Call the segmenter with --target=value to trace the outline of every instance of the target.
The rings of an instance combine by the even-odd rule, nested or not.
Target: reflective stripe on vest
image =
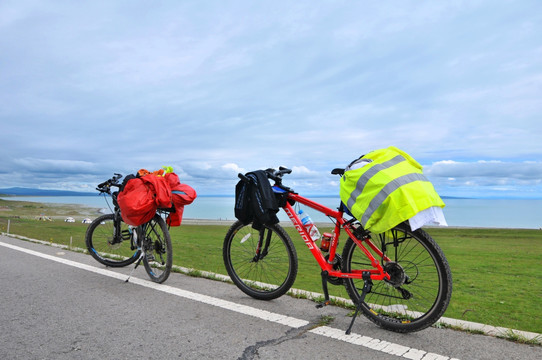
[[[351,193],[350,197],[346,205],[349,209],[355,204],[357,199],[363,191],[365,186],[371,178],[379,172],[395,165],[406,160],[402,155],[398,155],[393,158],[381,164],[376,164],[362,175],[357,182],[356,187]]]
[[[388,148],[373,151],[360,158],[347,167],[340,183],[340,197],[345,206],[354,217],[360,221],[364,228],[376,234],[384,232],[392,228],[398,224],[411,218],[421,211],[433,207],[445,207],[431,183],[423,174],[422,166],[418,163],[408,154],[392,146]]]
[[[374,213],[379,207],[389,196],[392,192],[396,190],[400,187],[407,184],[411,183],[415,181],[428,181],[424,175],[417,173],[410,173],[412,174],[407,174],[395,179],[380,190],[380,191],[371,201],[368,207],[365,211],[363,215],[361,220],[362,224],[366,224]],[[403,158],[404,162],[407,160]],[[391,160],[395,160],[395,158]]]

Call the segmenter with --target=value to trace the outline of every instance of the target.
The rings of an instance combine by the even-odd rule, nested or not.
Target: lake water
[[[512,228],[542,228],[542,200],[492,199],[444,199],[446,205],[444,213],[449,226]],[[222,220],[235,220],[233,208],[234,204],[234,197],[199,196],[191,205],[185,206],[184,218]],[[22,196],[4,197],[2,199],[50,203],[80,204],[100,208],[108,208],[104,196],[54,196],[32,197]],[[314,197],[313,200],[331,208],[337,208],[340,199],[331,197]],[[307,209],[312,219],[317,222],[328,221],[326,217],[313,210]],[[288,219],[284,212],[280,210],[278,219],[287,221]]]

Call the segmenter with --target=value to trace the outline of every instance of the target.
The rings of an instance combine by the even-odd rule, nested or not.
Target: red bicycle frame
[[[335,220],[335,228],[330,246],[328,260],[326,260],[320,249],[303,225],[290,202],[286,201],[286,204],[282,207],[323,271],[326,271],[330,277],[361,279],[364,272],[369,272],[372,280],[379,280],[390,279],[390,276],[384,270],[381,264],[366,247],[363,242],[381,258],[384,257],[384,260],[389,261],[384,255],[378,247],[374,245],[370,238],[366,238],[362,240],[358,239],[353,233],[354,228],[343,217],[343,211],[336,211],[295,193],[288,192],[287,199],[300,203],[324,214]],[[365,254],[370,261],[374,269],[356,269],[349,273],[342,272],[333,268],[333,261],[335,258],[340,235],[341,227]]]

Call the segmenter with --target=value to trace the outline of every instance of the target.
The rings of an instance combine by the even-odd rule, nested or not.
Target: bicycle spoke
[[[139,254],[138,250],[132,247],[132,234],[131,227],[124,223],[118,214],[107,214],[99,217],[92,222],[87,229],[85,236],[85,243],[90,254],[99,262],[107,266],[116,267],[126,266],[137,260]],[[114,235],[117,231],[120,235]]]
[[[420,330],[430,325],[440,317],[446,308],[451,294],[451,277],[447,263],[441,251],[428,234],[420,230],[413,233],[406,225],[394,229],[375,237],[381,243],[375,245],[383,251],[383,258],[390,261],[382,261],[383,268],[390,275],[390,279],[374,283],[371,291],[365,296],[365,304],[361,309],[368,318],[381,326],[394,331],[404,332]],[[346,273],[365,265],[365,255],[351,239],[345,246],[343,257]],[[345,284],[353,302],[356,302],[364,285],[362,280],[346,279]]]
[[[261,299],[271,299],[280,296],[288,290],[295,279],[297,264],[295,256],[295,250],[289,238],[283,230],[277,226],[264,228],[260,232],[249,225],[245,226],[238,221],[230,229],[224,241],[223,253],[225,266],[234,283],[243,291],[249,295]]]
[[[143,260],[147,272],[153,281],[160,283],[165,281],[168,277],[172,266],[172,252],[170,235],[165,222],[160,216],[157,215],[147,223],[142,226],[141,230],[144,235],[143,244],[142,244],[145,249],[146,255]]]

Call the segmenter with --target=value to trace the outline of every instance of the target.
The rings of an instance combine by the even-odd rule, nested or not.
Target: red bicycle
[[[412,231],[408,223],[403,223],[384,233],[374,234],[368,231],[354,218],[347,220],[344,216],[349,213],[342,204],[335,211],[300,195],[282,184],[282,176],[292,172],[282,166],[278,171],[271,169],[266,170],[267,177],[274,181],[273,192],[281,201],[280,206],[286,213],[297,231],[321,268],[322,285],[325,299],[318,307],[329,305],[328,283],[345,286],[350,298],[357,307],[348,334],[359,311],[378,326],[392,331],[405,333],[421,330],[430,326],[440,318],[448,306],[452,291],[452,280],[450,268],[443,252],[431,236],[421,229]],[[237,220],[229,230],[223,243],[223,255],[225,266],[233,282],[246,294],[257,299],[268,300],[280,297],[290,289],[296,278],[298,267],[297,253],[290,237],[279,224],[265,225],[258,231],[250,225]],[[325,214],[335,225],[330,241],[329,249],[319,247],[302,223],[294,208],[303,205]],[[337,251],[341,232],[345,232],[348,237],[340,256]],[[343,175],[345,169],[333,169],[332,174]]]

